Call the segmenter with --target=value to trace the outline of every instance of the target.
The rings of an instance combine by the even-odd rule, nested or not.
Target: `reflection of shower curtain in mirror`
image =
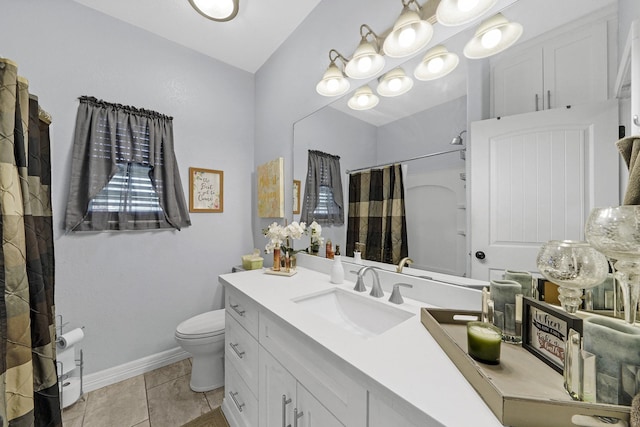
[[[408,256],[407,233],[405,210],[403,178],[400,164],[350,174],[349,182],[349,204],[346,255],[351,256],[355,248],[355,242],[363,243],[365,247],[363,258],[369,260],[396,264],[404,257]]]
[[[40,115],[37,98],[29,95],[27,80],[17,77],[17,64],[0,57],[0,231],[2,238],[0,249],[0,299],[0,383],[0,419],[3,425],[45,426],[52,427],[62,426],[55,358],[54,267],[53,233],[52,229],[50,147],[49,138],[49,119],[44,113]]]

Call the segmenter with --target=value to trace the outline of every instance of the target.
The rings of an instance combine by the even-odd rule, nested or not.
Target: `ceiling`
[[[74,0],[79,3],[211,57],[254,74],[316,6],[321,0],[240,0],[239,12],[236,18],[228,22],[218,22],[206,19],[196,12],[187,0]]]

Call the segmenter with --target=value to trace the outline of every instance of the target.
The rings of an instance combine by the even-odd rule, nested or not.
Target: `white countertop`
[[[455,366],[421,323],[419,312],[421,307],[434,307],[427,303],[408,299],[400,306],[388,303],[389,293],[378,301],[412,312],[414,316],[378,336],[365,339],[354,335],[306,310],[291,300],[316,292],[336,287],[351,291],[355,283],[347,280],[341,285],[330,284],[329,275],[299,266],[296,276],[288,277],[269,275],[260,270],[221,275],[219,279],[223,285],[232,287],[254,300],[264,309],[309,337],[344,361],[349,369],[357,370],[386,392],[390,391],[424,413],[429,425],[439,425],[457,427],[472,425],[486,427],[502,425],[481,398]],[[364,298],[373,298],[364,293]],[[446,285],[441,291],[447,291]]]

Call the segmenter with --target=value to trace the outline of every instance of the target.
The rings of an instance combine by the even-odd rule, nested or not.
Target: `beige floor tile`
[[[180,426],[211,410],[204,393],[197,393],[192,391],[189,387],[190,376],[187,375],[152,388],[147,391],[149,406],[149,417],[151,427],[173,427]]]
[[[186,375],[190,375],[191,371],[191,363],[187,358],[181,361],[152,371],[144,374],[147,390],[154,387]]]
[[[150,427],[150,423],[149,420],[146,420],[141,423],[134,426],[132,427]]]
[[[80,399],[75,403],[66,408],[63,409],[62,416],[65,427],[67,422],[71,422],[71,420],[79,418],[82,420],[86,410],[86,395]]]
[[[222,403],[224,396],[224,387],[220,387],[220,388],[207,392],[205,392],[205,395],[210,406],[213,409],[222,405]]]
[[[83,416],[78,417],[70,419],[63,417],[63,426],[66,427],[88,427],[89,425],[83,423]]]
[[[89,427],[95,427],[134,426],[148,419],[148,409],[144,381],[144,377],[142,375],[99,389],[88,394],[86,405],[86,411],[84,421],[84,426]]]

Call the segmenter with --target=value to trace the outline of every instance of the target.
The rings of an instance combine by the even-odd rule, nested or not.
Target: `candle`
[[[489,323],[473,321],[467,323],[468,353],[471,357],[478,361],[490,364],[498,364],[500,357],[500,347],[502,340],[502,335],[500,329]]]

